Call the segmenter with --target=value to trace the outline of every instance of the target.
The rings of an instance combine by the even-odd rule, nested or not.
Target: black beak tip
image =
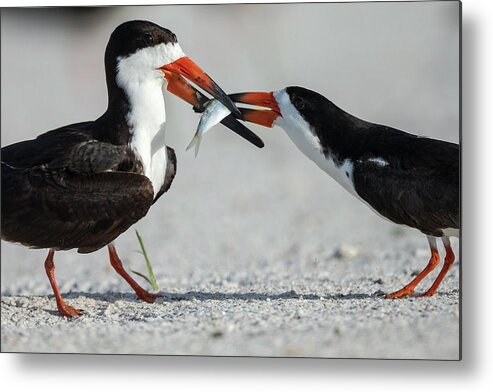
[[[265,145],[263,141],[258,136],[245,126],[241,123],[234,117],[231,114],[222,120],[221,123],[234,132],[248,141],[254,145],[259,148],[263,148]]]

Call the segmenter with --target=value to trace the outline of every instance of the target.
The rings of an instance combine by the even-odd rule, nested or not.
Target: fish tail
[[[195,147],[195,157],[197,157],[200,144],[200,138],[198,133],[196,134],[195,134],[193,138],[189,144],[186,149],[187,151],[193,147],[194,145]]]

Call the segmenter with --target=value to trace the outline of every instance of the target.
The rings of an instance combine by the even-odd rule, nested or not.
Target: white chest
[[[165,125],[166,119],[165,106],[162,88],[162,82],[159,80],[145,80],[134,86],[127,86],[127,90],[129,97],[130,111],[127,117],[127,121],[130,128],[131,136],[130,146],[142,162],[145,175],[151,180],[155,195],[159,191],[164,182],[167,162],[167,157],[165,141]]]

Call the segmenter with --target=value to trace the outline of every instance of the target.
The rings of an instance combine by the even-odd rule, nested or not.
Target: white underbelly
[[[154,195],[156,195],[164,184],[166,170],[167,164],[167,153],[166,146],[157,151],[151,158],[151,162],[150,169],[146,175],[151,181],[153,185]]]

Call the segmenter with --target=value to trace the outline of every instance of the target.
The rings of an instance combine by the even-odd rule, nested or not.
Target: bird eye
[[[296,109],[301,110],[305,108],[305,104],[304,99],[298,96],[294,98],[294,102],[293,102]]]
[[[153,43],[154,42],[154,38],[153,37],[150,33],[145,33],[143,39],[144,37],[144,42],[149,45]]]

